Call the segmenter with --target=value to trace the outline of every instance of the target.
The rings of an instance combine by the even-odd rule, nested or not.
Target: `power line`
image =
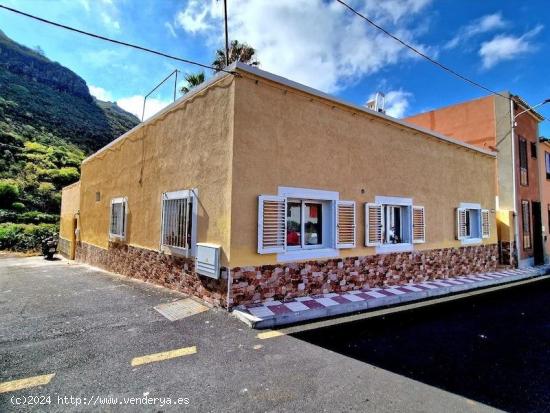
[[[219,69],[214,67],[190,60],[171,55],[141,46],[110,38],[93,33],[85,31],[69,26],[49,20],[0,4],[0,8],[4,9],[23,16],[48,24],[71,31],[91,37],[114,43],[150,53],[185,63],[198,66],[212,70],[225,72],[231,74],[235,74],[234,72],[223,69]]]
[[[413,46],[410,45],[374,22],[370,19],[343,1],[341,0],[335,0],[353,13],[366,21],[373,26],[398,42],[415,53],[427,60],[433,64],[457,77],[462,80],[484,90],[507,99],[510,99],[510,97],[497,92],[475,81],[470,79],[430,57]]]

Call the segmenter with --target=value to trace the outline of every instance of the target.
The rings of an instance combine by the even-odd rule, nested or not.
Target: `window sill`
[[[399,244],[394,244],[380,245],[376,247],[376,253],[379,254],[393,253],[400,252],[409,252],[413,251],[413,244],[409,243],[403,243]]]
[[[277,254],[277,261],[290,261],[311,259],[326,258],[331,258],[338,257],[339,253],[338,249],[332,248],[319,248],[315,249],[307,249],[291,250],[281,254]]]
[[[171,255],[176,256],[184,257],[188,257],[191,255],[189,250],[185,248],[162,245],[161,248],[161,252]]]
[[[114,242],[125,242],[127,237],[118,235],[113,234],[109,234],[109,241]]]
[[[481,244],[483,240],[482,238],[469,238],[465,239],[462,239],[461,242],[462,245],[466,245]]]

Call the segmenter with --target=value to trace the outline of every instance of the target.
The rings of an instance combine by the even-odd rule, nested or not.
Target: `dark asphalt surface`
[[[344,325],[326,328],[295,334],[294,337],[370,364],[506,411],[517,412],[550,412],[550,279],[452,302]]]
[[[494,409],[474,401],[439,389],[291,336],[259,340],[256,333],[222,310],[211,310],[174,322],[169,321],[152,308],[158,304],[182,298],[180,294],[81,265],[61,261],[47,262],[40,258],[12,258],[0,255],[0,383],[41,375],[56,373],[48,385],[0,394],[0,412],[25,411],[101,411],[286,412],[419,412],[486,412]],[[149,397],[189,398],[189,404],[177,407],[165,405],[112,405],[80,406],[58,403],[58,397],[77,397],[90,399],[94,397],[141,397],[145,394]],[[189,346],[197,346],[197,354],[135,367],[130,364],[132,358]],[[13,397],[50,396],[51,404],[33,406],[13,405]],[[394,347],[395,331],[388,329],[387,351],[403,346]],[[422,345],[409,343],[402,353],[420,352]]]

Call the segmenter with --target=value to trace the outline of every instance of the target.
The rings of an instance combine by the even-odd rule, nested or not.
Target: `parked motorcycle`
[[[49,260],[53,259],[54,254],[56,253],[58,244],[58,240],[56,236],[51,236],[53,237],[48,237],[42,240],[42,254],[45,258],[45,259]]]

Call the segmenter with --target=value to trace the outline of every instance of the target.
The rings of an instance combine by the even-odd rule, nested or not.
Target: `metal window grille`
[[[192,210],[193,206],[191,198],[180,198],[178,199],[165,199],[163,202],[163,221],[162,244],[166,246],[176,247],[186,249],[190,248],[191,240]]]

